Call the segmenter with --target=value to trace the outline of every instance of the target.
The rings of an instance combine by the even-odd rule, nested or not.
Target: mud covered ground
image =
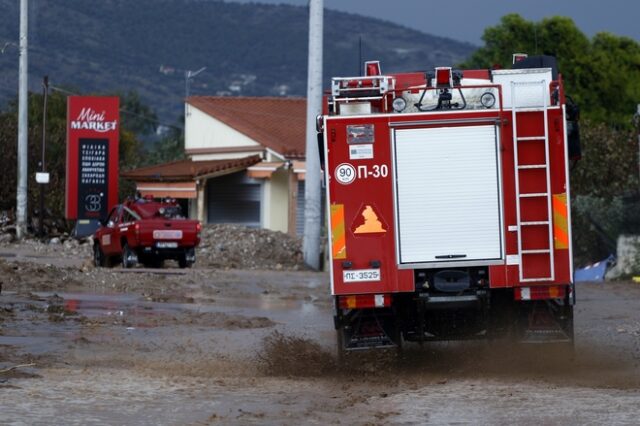
[[[184,272],[171,265],[163,270],[94,269],[87,258],[29,244],[0,246],[0,424],[329,424],[637,424],[640,410],[640,285],[632,283],[580,284],[576,312],[576,357],[571,361],[551,347],[543,350],[519,349],[505,343],[463,342],[408,346],[401,359],[386,353],[361,353],[349,357],[344,365],[337,365],[327,275],[313,272],[211,269],[202,264]]]

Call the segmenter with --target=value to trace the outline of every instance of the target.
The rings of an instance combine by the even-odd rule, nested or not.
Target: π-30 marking
[[[375,178],[384,178],[388,176],[388,166],[385,164],[379,165],[375,164],[377,165],[372,165],[370,169],[367,165],[358,165],[357,174],[358,178],[366,178],[370,177]]]
[[[336,168],[334,174],[337,181],[345,186],[352,183],[355,181],[356,177],[360,179],[375,178],[386,178],[389,173],[388,165],[384,164],[380,165],[376,164],[370,166],[368,165],[357,165],[357,173],[355,167],[349,163],[341,163]]]

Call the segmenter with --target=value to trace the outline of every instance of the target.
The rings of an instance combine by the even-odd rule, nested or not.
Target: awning
[[[193,199],[197,198],[196,182],[136,182],[137,190],[143,196],[150,195],[156,198],[163,198],[167,197],[172,198],[184,198]]]
[[[269,179],[274,172],[278,169],[284,165],[284,162],[260,162],[256,164],[247,168],[247,174],[250,178],[259,179]]]
[[[177,182],[194,181],[198,179],[206,178],[228,174],[243,170],[261,161],[258,155],[248,157],[224,159],[200,161],[193,161],[189,159],[175,161],[173,162],[144,167],[120,173],[120,176],[126,178],[139,182]]]

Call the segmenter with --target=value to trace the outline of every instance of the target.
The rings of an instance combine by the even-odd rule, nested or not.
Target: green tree
[[[599,33],[591,40],[580,31],[570,18],[558,16],[544,19],[539,22],[528,21],[516,14],[504,15],[497,26],[487,28],[482,37],[485,45],[476,51],[461,67],[466,68],[488,68],[496,66],[506,67],[510,66],[513,53],[545,54],[557,57],[559,69],[564,79],[566,92],[572,96],[581,107],[582,116],[595,122],[604,122],[616,127],[629,128],[631,115],[635,112],[635,105],[640,99],[640,44],[629,38],[606,33]]]
[[[147,150],[146,160],[145,164],[151,165],[169,162],[179,160],[186,158],[184,147],[184,133],[179,124],[184,122],[184,117],[178,119],[179,123],[167,127],[163,136]]]
[[[139,95],[136,91],[131,90],[123,94],[119,94],[120,99],[121,121],[122,127],[132,132],[139,137],[151,135],[156,132],[158,125],[158,119],[156,114],[152,108],[142,102]]]

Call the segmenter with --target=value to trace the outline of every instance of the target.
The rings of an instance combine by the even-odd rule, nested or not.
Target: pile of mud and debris
[[[197,254],[197,265],[204,267],[239,269],[254,269],[295,270],[304,269],[303,255],[300,240],[287,234],[264,229],[258,229],[232,225],[208,225],[203,228],[201,242]]]
[[[223,224],[221,225],[207,225],[203,227],[200,244],[196,251],[196,259],[195,268],[243,269],[291,270],[300,270],[305,269],[300,240],[287,234],[270,230]],[[26,249],[31,252],[44,255],[54,255],[63,258],[84,259],[90,262],[92,258],[93,241],[91,237],[76,239],[64,233],[54,237],[40,239],[29,237],[20,242],[9,236],[4,239],[0,238],[0,247],[4,247],[10,250],[19,248]]]

